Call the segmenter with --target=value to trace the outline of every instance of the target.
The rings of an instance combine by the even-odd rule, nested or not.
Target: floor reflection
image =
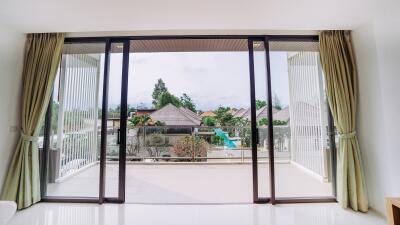
[[[179,205],[107,204],[102,205],[92,204],[74,204],[40,203],[36,205],[20,212],[10,221],[9,225],[25,225],[29,224],[40,225],[107,225],[111,224],[124,225],[130,225],[134,224],[147,225],[167,224],[180,225],[216,224],[221,225],[244,225],[248,224],[257,225],[304,225],[347,225],[352,224],[375,225],[382,225],[387,223],[384,220],[372,212],[366,214],[362,213],[356,213],[350,210],[344,210],[334,203],[316,204],[266,205],[243,204],[233,205]]]

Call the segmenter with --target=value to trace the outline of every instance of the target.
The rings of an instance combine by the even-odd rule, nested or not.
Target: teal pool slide
[[[235,143],[231,140],[229,138],[226,132],[223,131],[219,128],[218,128],[214,130],[215,134],[220,137],[222,137],[224,141],[224,145],[229,149],[235,149],[237,147]]]

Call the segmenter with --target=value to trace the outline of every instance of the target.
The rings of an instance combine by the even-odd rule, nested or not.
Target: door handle
[[[256,137],[256,143],[259,144],[261,144],[258,142],[260,142],[259,138],[260,140],[259,134],[259,130],[260,129],[256,128],[256,135],[255,133]]]
[[[120,142],[120,128],[118,128],[117,131],[117,143],[119,146]]]

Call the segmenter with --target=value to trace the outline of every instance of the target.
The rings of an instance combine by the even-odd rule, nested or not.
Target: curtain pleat
[[[356,118],[357,96],[357,74],[353,51],[352,47],[350,31],[324,31],[320,33],[320,55],[326,83],[326,88],[329,104],[333,117],[336,128],[339,134],[339,147],[337,150],[337,198],[342,207],[346,208],[350,206],[353,210],[367,212],[368,210],[368,203],[366,187],[360,151],[356,135]]]
[[[28,34],[25,47],[25,53],[22,78],[23,80],[21,118],[21,135],[12,157],[8,170],[1,197],[1,199],[15,201],[20,209],[26,208],[39,201],[41,197],[40,192],[39,163],[38,148],[37,144],[40,127],[40,123],[44,117],[50,100],[52,89],[60,59],[65,35],[60,33],[45,33],[43,34]]]

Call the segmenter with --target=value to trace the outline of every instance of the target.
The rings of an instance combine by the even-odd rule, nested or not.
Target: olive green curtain
[[[28,34],[25,47],[25,53],[22,78],[23,82],[21,112],[21,135],[10,162],[1,197],[1,199],[15,201],[20,209],[26,208],[40,200],[40,188],[38,148],[37,144],[40,122],[44,117],[51,95],[52,89],[61,55],[64,38],[64,34]]]
[[[329,104],[333,117],[336,128],[339,134],[339,145],[337,151],[337,194],[338,200],[342,207],[347,208],[349,205],[353,210],[365,212],[368,211],[368,202],[365,182],[359,146],[356,135],[356,118],[357,96],[357,74],[353,50],[352,47],[350,31],[324,31],[320,33],[320,56],[326,82],[326,88]]]

